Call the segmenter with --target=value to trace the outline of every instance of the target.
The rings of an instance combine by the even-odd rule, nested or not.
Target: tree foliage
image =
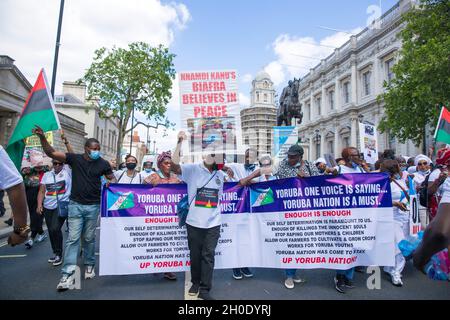
[[[119,137],[117,143],[117,160],[120,161],[120,152],[125,135],[135,128],[126,129],[132,113],[133,108],[145,114],[148,119],[160,122],[164,121],[167,126],[171,125],[166,116],[167,105],[171,97],[172,80],[176,77],[173,62],[174,54],[169,53],[168,49],[162,46],[154,47],[142,42],[130,43],[127,49],[114,47],[110,50],[103,47],[95,51],[94,58],[92,63],[81,80],[86,83],[88,90],[88,99],[95,100],[100,110],[100,117],[118,118]]]
[[[421,0],[415,8],[405,14],[402,18],[406,25],[399,35],[402,40],[402,47],[399,53],[399,60],[393,69],[395,77],[390,83],[384,83],[385,93],[379,96],[385,103],[385,114],[379,127],[382,132],[387,130],[402,142],[411,139],[417,146],[423,141],[424,129],[428,123],[433,129],[436,125],[441,105],[449,107],[450,95],[450,0]]]

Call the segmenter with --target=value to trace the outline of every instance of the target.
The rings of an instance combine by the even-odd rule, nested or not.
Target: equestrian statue
[[[303,116],[301,109],[302,105],[299,101],[299,87],[300,79],[296,79],[288,81],[288,86],[283,89],[279,102],[279,107],[277,111],[277,126],[282,126],[284,122],[286,126],[291,126],[292,117],[297,119],[297,124],[301,123]]]

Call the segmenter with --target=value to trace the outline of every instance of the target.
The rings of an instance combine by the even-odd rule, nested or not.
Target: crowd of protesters
[[[57,151],[48,143],[42,130],[38,127],[33,131],[40,139],[44,151],[52,160],[52,170],[40,164],[30,168],[22,168],[22,175],[11,173],[16,179],[12,185],[2,181],[1,189],[8,190],[23,181],[30,222],[30,231],[23,226],[16,234],[24,237],[23,241],[11,238],[11,244],[25,243],[28,249],[47,238],[43,228],[44,216],[48,230],[53,256],[47,261],[55,266],[62,265],[62,277],[56,288],[61,291],[75,288],[74,272],[81,247],[83,252],[86,280],[95,277],[95,235],[100,208],[100,197],[102,185],[111,183],[164,185],[186,182],[188,191],[189,214],[186,222],[188,245],[190,251],[192,284],[188,294],[207,300],[212,298],[209,293],[212,287],[214,264],[214,254],[220,235],[221,216],[219,203],[225,181],[235,181],[242,185],[271,180],[295,177],[299,179],[322,175],[336,175],[354,173],[384,172],[389,176],[392,198],[395,240],[396,244],[409,236],[409,186],[412,180],[417,195],[425,192],[427,202],[420,207],[421,228],[426,231],[421,245],[414,255],[414,264],[421,272],[433,254],[449,246],[450,220],[450,180],[447,176],[450,165],[450,148],[444,147],[438,150],[432,161],[433,155],[399,156],[392,150],[386,150],[373,165],[366,163],[356,147],[343,148],[341,158],[333,159],[318,158],[314,163],[304,159],[304,150],[299,144],[289,147],[286,158],[274,166],[272,157],[267,154],[258,155],[257,151],[250,148],[246,150],[244,163],[225,163],[223,156],[211,151],[203,155],[203,162],[191,164],[180,164],[180,154],[181,144],[186,138],[182,131],[178,136],[178,141],[174,153],[167,151],[158,155],[155,169],[153,160],[145,162],[139,171],[137,158],[129,154],[116,170],[116,163],[106,161],[101,157],[99,141],[93,138],[86,140],[84,154],[75,154],[66,139],[67,153]],[[364,270],[359,267],[345,270],[337,270],[334,279],[334,287],[341,294],[354,287],[354,272]],[[407,260],[397,248],[395,255],[395,266],[383,267],[395,286],[403,286],[402,272]],[[286,269],[284,285],[288,289],[307,281],[294,269]],[[206,186],[214,207],[194,206],[193,201]],[[232,270],[232,277],[237,280],[253,277],[253,273],[246,265]],[[61,228],[67,219],[68,235],[64,246]],[[175,273],[164,273],[164,279],[177,280]],[[0,203],[0,215],[4,215],[3,203]],[[12,218],[4,221],[11,226]],[[26,234],[31,231],[29,240]]]

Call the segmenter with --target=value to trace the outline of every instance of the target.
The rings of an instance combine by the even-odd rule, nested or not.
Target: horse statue
[[[302,105],[299,101],[299,91],[300,79],[296,79],[292,80],[289,80],[288,86],[283,89],[280,99],[279,103],[279,107],[277,111],[277,126],[282,126],[284,122],[287,126],[291,126],[292,117],[298,119],[297,123],[300,124],[302,120],[303,116],[301,109]]]

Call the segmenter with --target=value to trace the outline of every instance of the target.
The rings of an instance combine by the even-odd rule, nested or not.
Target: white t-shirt
[[[428,180],[429,186],[431,182],[431,184],[438,179],[440,174],[441,174],[441,170],[438,168],[434,170],[433,171],[430,175]],[[443,191],[444,185],[449,179],[450,178],[447,178],[444,183],[439,186],[435,194],[437,195],[435,196],[441,196],[443,195]],[[448,202],[450,202],[449,200]],[[441,201],[442,203],[442,200]]]
[[[226,175],[223,171],[219,171],[211,173],[204,165],[203,163],[191,164],[181,164],[181,171],[182,173],[180,177],[187,185],[189,202],[191,203],[188,216],[187,215],[186,223],[191,226],[199,228],[208,229],[216,226],[221,225],[221,221],[220,198],[223,191],[223,186]],[[201,192],[197,193],[198,189],[203,188],[201,187],[205,186]],[[213,174],[216,175],[210,180]]]
[[[418,171],[414,173],[414,177],[413,179],[416,186],[420,186],[425,180],[427,174],[424,174],[419,171]]]
[[[246,169],[244,164],[238,163],[231,163],[225,165],[230,168],[233,171],[234,175],[233,179],[230,179],[230,181],[238,182],[240,180],[247,177],[259,168],[256,164],[255,167],[253,170],[250,170]],[[251,181],[256,182],[256,178]]]
[[[119,171],[114,172],[114,175],[117,180],[117,183],[124,184],[139,184],[143,183],[143,179],[144,180],[139,172],[135,171],[133,176],[131,177],[130,178],[127,174],[127,170],[121,171],[122,170],[117,170]]]
[[[440,203],[450,203],[450,177],[448,177],[441,185],[438,190],[442,196]]]
[[[339,165],[334,168],[338,171],[338,174],[356,173],[365,173],[364,170],[359,167],[355,168],[350,168],[344,165]]]
[[[0,190],[5,190],[17,185],[23,182],[22,176],[20,174],[6,152],[0,144]]]
[[[148,173],[144,170],[146,169],[142,170],[140,173],[142,178],[142,180],[144,180],[153,173],[156,172],[152,170]]]
[[[54,170],[45,173],[42,178],[40,184],[45,186],[44,208],[49,209],[56,209],[57,205],[57,201],[56,192],[58,195],[58,201],[69,201],[71,191],[72,177],[72,171],[68,165],[64,165],[64,167],[56,176]]]
[[[406,197],[405,193],[395,182],[391,182],[390,187],[391,185],[391,193],[392,201],[395,202],[400,202],[404,203],[409,209],[409,203]],[[405,219],[409,221],[409,211],[402,211],[397,207],[393,207],[394,217],[395,220],[399,220],[404,221]],[[403,180],[396,180],[396,182],[402,186],[407,193],[409,192],[408,188]]]

